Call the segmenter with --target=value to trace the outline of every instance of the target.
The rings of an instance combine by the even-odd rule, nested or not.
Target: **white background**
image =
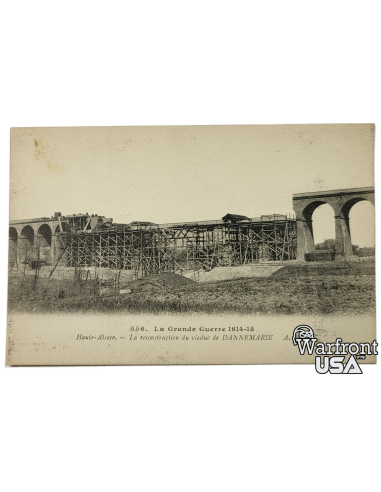
[[[367,115],[380,113],[378,49],[379,2],[367,1],[351,3],[340,1],[302,2],[209,1],[175,2],[77,2],[8,2],[2,6],[1,47],[2,52],[1,113],[17,115],[255,115]],[[379,413],[380,391],[368,378],[261,379],[257,378],[118,378],[2,378],[2,483],[5,491],[178,491],[314,490],[376,489],[376,456],[380,433],[375,421]]]
[[[371,380],[360,377],[274,378],[197,377],[117,378],[76,377],[72,378],[28,378],[27,383],[19,378],[6,378],[2,388],[3,408],[2,482],[5,490],[50,492],[83,491],[124,491],[145,492],[150,490],[170,492],[217,491],[289,490],[296,492],[331,490],[377,490],[379,443],[379,390]]]
[[[377,79],[380,69],[377,57],[380,4],[373,0],[364,0],[360,3],[338,0],[273,2],[212,0],[172,1],[123,1],[93,2],[74,0],[58,3],[45,0],[32,1],[6,2],[2,8],[2,26],[0,33],[2,55],[1,110],[3,114],[30,115],[239,115],[243,116],[276,115],[354,116],[380,114]]]

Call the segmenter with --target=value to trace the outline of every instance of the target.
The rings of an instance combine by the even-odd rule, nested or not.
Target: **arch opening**
[[[315,251],[335,251],[335,221],[333,208],[328,203],[324,203],[316,207],[313,213],[312,221],[313,225],[312,227],[313,231],[314,247]]]
[[[321,207],[323,205],[327,205],[327,202],[322,200],[316,200],[306,205],[303,211],[303,216],[306,221],[311,220],[312,216],[317,208]]]
[[[52,241],[52,230],[48,224],[43,224],[38,230],[36,238],[36,251],[38,259],[42,261],[50,261],[50,256]]]
[[[13,267],[14,266],[18,267],[18,259],[17,255],[18,245],[18,235],[17,231],[14,227],[10,227],[9,230],[9,266]]]
[[[28,263],[30,260],[35,259],[34,241],[35,235],[33,228],[30,226],[26,226],[21,230],[20,241],[20,257],[21,263]]]
[[[333,254],[331,259],[344,259],[353,255],[353,248],[352,244],[365,247],[374,248],[374,211],[370,208],[374,203],[374,188],[356,188],[350,189],[298,194],[293,196],[293,206],[296,213],[297,227],[297,260],[302,261],[311,260],[317,250],[333,246]],[[355,218],[355,210],[359,207],[367,207],[369,212],[357,212],[360,217]],[[355,224],[362,224],[363,232],[355,234],[354,229]],[[325,204],[329,205],[333,211],[333,222],[331,219],[332,213]],[[368,202],[372,205],[360,205]],[[369,239],[365,242],[360,240],[365,238]],[[355,237],[351,237],[352,232]]]
[[[58,224],[55,229],[55,234],[58,235],[54,247],[55,251],[55,255],[61,259],[61,265],[65,265],[68,266],[66,258],[63,256],[66,249],[69,243],[71,243],[71,239],[70,234],[65,234],[70,232],[70,225],[65,222],[61,222],[61,228]],[[64,233],[62,236],[60,234]]]
[[[369,200],[358,200],[347,207],[343,212],[347,214],[352,246],[352,254],[360,257],[371,257],[375,255],[375,213],[374,206]]]

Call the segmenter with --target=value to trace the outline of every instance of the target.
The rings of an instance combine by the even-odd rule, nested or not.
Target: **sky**
[[[229,212],[256,218],[263,214],[293,214],[292,193],[373,186],[374,125],[330,125],[257,125],[211,126],[103,127],[45,128],[12,128],[11,133],[11,178],[10,213],[11,219],[18,219],[50,216],[57,212],[65,214],[86,213],[102,215],[123,223],[139,220],[160,223],[219,219]],[[374,246],[374,207],[364,202],[356,205],[351,212],[352,243],[362,246]],[[315,243],[334,236],[333,215],[328,207],[319,207],[313,216]]]

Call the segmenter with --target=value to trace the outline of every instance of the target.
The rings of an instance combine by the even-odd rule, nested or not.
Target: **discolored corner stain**
[[[322,179],[320,174],[318,174],[316,178],[314,180],[315,186],[316,186],[319,191],[320,189],[320,191],[324,189],[324,183],[323,179]]]
[[[34,154],[34,158],[37,160],[42,156],[45,154],[45,147],[40,143],[36,140],[34,140],[34,148],[35,146]]]
[[[49,145],[44,143],[40,141],[34,140],[34,144],[35,148],[34,151],[34,156],[35,160],[39,160],[48,170],[56,174],[61,174],[65,172],[65,168],[62,166],[53,162],[53,161],[49,154]]]
[[[50,160],[47,160],[46,165],[48,169],[54,173],[61,174],[64,172],[64,168],[63,167],[51,162]]]

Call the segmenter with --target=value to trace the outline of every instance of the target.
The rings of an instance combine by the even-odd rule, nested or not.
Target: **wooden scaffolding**
[[[57,241],[56,256],[60,255],[64,264],[69,267],[95,267],[122,270],[133,270],[137,277],[168,271],[181,272],[195,270],[209,270],[217,266],[234,266],[266,261],[283,261],[296,259],[296,220],[285,215],[271,215],[258,218],[238,221],[212,221],[156,225],[141,225],[137,223],[132,226],[119,224],[96,231],[74,231],[60,232],[56,234]]]

